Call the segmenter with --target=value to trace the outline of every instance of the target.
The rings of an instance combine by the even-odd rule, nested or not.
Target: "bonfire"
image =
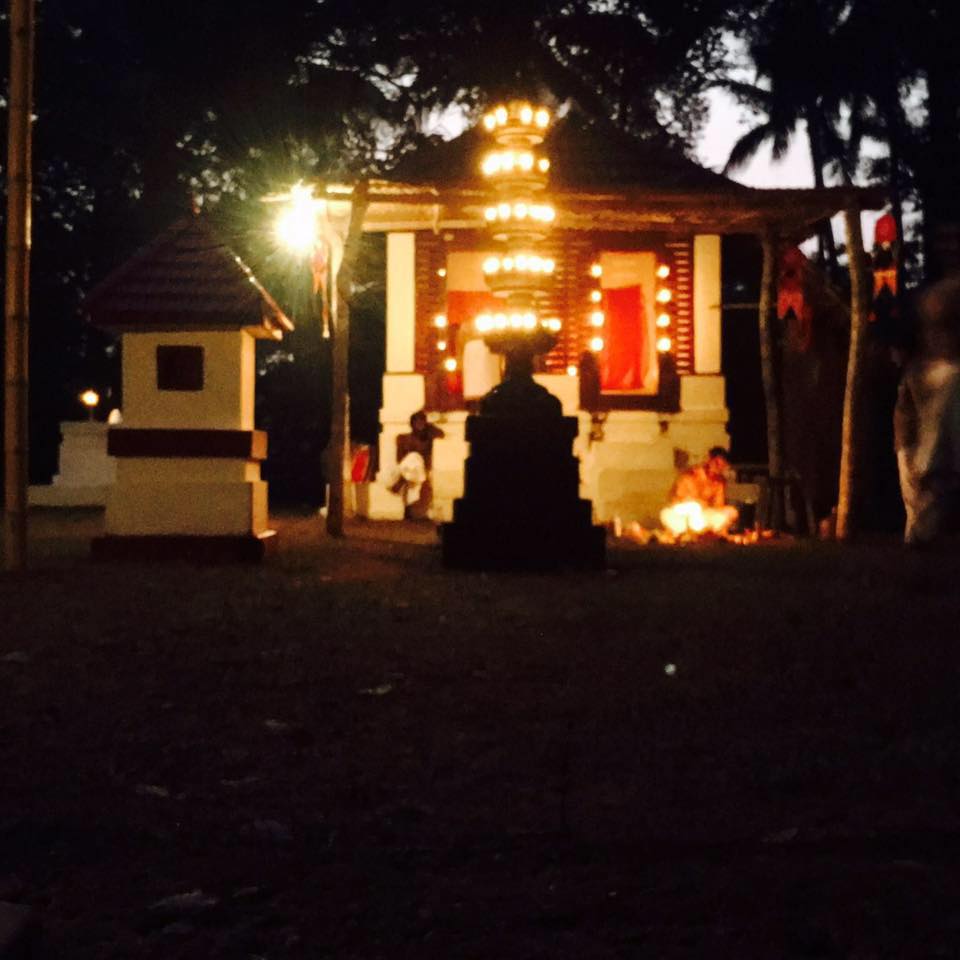
[[[660,519],[663,526],[657,529],[647,529],[637,522],[631,522],[625,528],[617,517],[614,521],[613,530],[615,536],[624,537],[642,545],[656,543],[670,545],[717,541],[741,545],[750,545],[778,537],[777,531],[762,528],[759,524],[747,530],[733,530],[736,518],[735,511],[723,511],[705,508],[697,500],[687,500],[672,504],[661,511]]]

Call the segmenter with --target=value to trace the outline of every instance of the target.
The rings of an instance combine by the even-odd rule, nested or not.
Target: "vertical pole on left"
[[[24,571],[27,563],[28,411],[28,348],[32,173],[31,128],[33,88],[34,0],[11,0],[9,7],[10,41],[10,87],[8,119],[7,211],[5,297],[3,558],[6,571]]]

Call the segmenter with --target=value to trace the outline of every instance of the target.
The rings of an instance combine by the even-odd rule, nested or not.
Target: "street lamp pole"
[[[331,198],[314,197],[313,187],[297,184],[285,198],[289,203],[278,219],[275,232],[282,243],[299,253],[310,255],[312,263],[322,261],[333,277],[327,291],[332,341],[331,401],[331,419],[327,461],[329,494],[327,503],[326,528],[328,535],[338,538],[344,536],[344,517],[345,497],[344,476],[349,429],[349,347],[350,299],[354,264],[358,255],[367,203],[367,185],[364,181],[353,188],[342,188]],[[318,258],[316,254],[322,245],[327,256]]]

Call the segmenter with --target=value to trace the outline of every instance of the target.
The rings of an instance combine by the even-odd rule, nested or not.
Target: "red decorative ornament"
[[[891,246],[898,240],[896,221],[892,214],[888,212],[878,219],[874,228],[874,248]]]
[[[807,300],[805,286],[805,274],[807,267],[807,259],[798,247],[791,247],[784,252],[781,258],[778,281],[777,318],[783,320],[792,312],[795,320],[796,345],[801,352],[805,352],[811,346],[813,311]]]

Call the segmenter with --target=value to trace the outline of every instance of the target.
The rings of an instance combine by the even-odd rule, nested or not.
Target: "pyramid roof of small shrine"
[[[245,329],[260,337],[278,337],[294,325],[244,262],[216,236],[205,217],[197,215],[180,219],[109,275],[88,294],[84,307],[94,325],[118,332]]]

